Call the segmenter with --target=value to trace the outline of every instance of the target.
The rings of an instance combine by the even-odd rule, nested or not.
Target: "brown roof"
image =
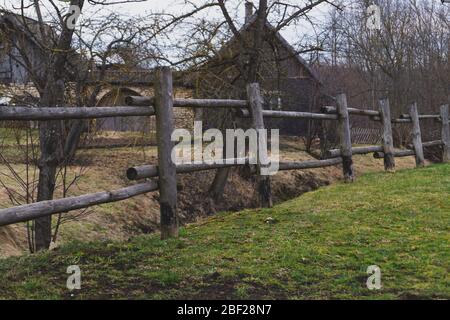
[[[297,62],[305,68],[309,73],[314,80],[321,84],[322,84],[317,73],[310,66],[300,55],[288,41],[278,32],[274,32],[275,37],[281,43]],[[257,18],[257,13],[254,13],[242,27],[239,31],[241,34],[249,30],[252,25],[256,22]],[[220,52],[225,50],[235,42],[238,41],[234,35],[219,51]],[[276,31],[275,27],[271,25],[267,20],[266,23],[266,28],[271,31]]]

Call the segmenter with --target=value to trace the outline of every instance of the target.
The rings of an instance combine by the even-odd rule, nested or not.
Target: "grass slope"
[[[157,235],[141,236],[126,243],[104,242],[71,244],[52,252],[0,261],[0,298],[70,298],[74,299],[97,298],[242,298],[337,299],[354,298],[363,299],[450,298],[449,266],[450,262],[449,238],[450,216],[450,165],[435,165],[423,169],[399,171],[395,174],[376,173],[364,175],[354,184],[338,184],[309,193],[271,209],[249,210],[231,214],[223,213],[182,229],[180,239],[160,241]],[[82,289],[73,293],[66,290],[67,266],[77,264],[82,269]],[[367,277],[366,270],[369,265],[379,265],[382,273],[382,290],[370,291],[365,285]]]

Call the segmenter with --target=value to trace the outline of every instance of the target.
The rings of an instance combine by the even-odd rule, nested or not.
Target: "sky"
[[[182,0],[146,0],[148,1],[138,3],[120,4],[105,6],[98,5],[92,6],[86,0],[85,10],[85,14],[90,14],[101,8],[102,12],[108,10],[124,15],[134,16],[139,15],[144,15],[151,12],[163,12],[178,14],[186,10],[184,6],[179,4],[185,2]],[[299,25],[285,28],[282,32],[283,35],[289,42],[294,43],[298,42],[299,35],[312,35],[314,32],[309,23],[304,22]],[[227,0],[227,6],[231,12],[237,12],[236,19],[242,23],[244,19],[244,0]],[[325,15],[331,6],[327,4],[323,4],[313,9],[309,17],[316,21],[322,21]],[[0,0],[4,7],[11,9],[21,3],[17,0]],[[209,10],[206,14],[210,17],[221,17],[221,13],[218,8],[213,10]],[[51,8],[47,0],[40,0],[43,5]],[[192,0],[192,2],[199,5],[204,2],[201,0]],[[63,4],[68,0],[57,0]],[[121,0],[110,0],[112,2]],[[257,4],[258,0],[253,1]],[[238,10],[232,10],[236,8]]]
[[[117,5],[110,7],[111,10],[125,14],[134,15],[138,15],[146,12],[162,10],[173,13],[178,13],[182,11],[182,7],[173,5],[176,3],[180,3],[180,0],[148,0],[147,2],[123,5]],[[309,23],[305,21],[298,26],[291,26],[286,28],[281,32],[286,39],[292,43],[296,43],[299,33],[305,33],[303,34],[313,35],[314,31]],[[325,3],[313,9],[309,17],[315,21],[323,21],[331,6]],[[227,3],[231,13],[233,8],[237,8],[236,12],[238,13],[236,18],[242,23],[244,19],[245,12],[243,0],[229,0]],[[222,14],[218,8],[207,12],[210,17],[222,17]],[[193,0],[194,3],[202,4],[203,0]],[[254,0],[253,3],[258,3],[258,0]]]

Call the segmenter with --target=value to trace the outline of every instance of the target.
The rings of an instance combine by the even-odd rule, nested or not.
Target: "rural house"
[[[281,34],[273,31],[274,27],[267,22],[264,31],[263,62],[260,67],[259,74],[267,109],[302,111],[310,111],[314,109],[321,90],[322,85],[315,72]],[[174,74],[174,93],[177,98],[190,98],[194,96],[201,98],[245,98],[245,81],[235,66],[235,59],[239,52],[237,40],[233,37],[219,50],[217,55],[209,60],[199,70]],[[97,106],[124,105],[124,98],[129,95],[153,95],[152,70],[134,65],[130,67],[125,58],[122,62],[100,66],[93,66],[89,83],[92,87],[101,83],[102,89],[98,97]],[[44,64],[45,59],[40,58],[41,52],[38,45],[29,33],[36,21],[10,13],[2,13],[0,26],[4,32],[14,32],[18,34],[18,42],[13,46],[4,46],[0,54],[0,81],[4,86],[15,87],[14,92],[20,95],[17,85],[29,84],[31,79],[26,70],[19,62],[21,58],[18,48],[32,53],[36,65]],[[155,131],[155,125],[152,119],[119,117],[97,121],[97,129],[108,131]],[[309,129],[309,121],[294,121],[287,119],[266,119],[266,128],[281,128],[281,134],[306,135]],[[195,117],[191,110],[176,107],[175,112],[176,127],[191,128]],[[256,16],[253,12],[251,3],[246,3],[246,21],[240,32],[243,37],[251,37],[255,26]],[[203,119],[209,117],[205,112]],[[48,32],[52,32],[48,25]],[[23,28],[24,23],[28,28]],[[104,77],[100,79],[102,72]]]
[[[38,72],[46,67],[46,56],[39,43],[38,32],[38,24],[36,20],[9,12],[2,11],[0,15],[0,104],[6,105],[11,104],[27,104],[34,105],[38,100],[39,94],[34,85],[32,77],[24,61],[24,56],[31,61],[31,70]],[[119,63],[113,63],[102,66],[96,65],[89,67],[90,63],[81,61],[79,65],[90,68],[90,76],[85,83],[90,89],[101,84],[101,90],[97,98],[96,106],[123,106],[125,97],[131,95],[153,95],[153,70],[129,63],[124,55],[120,55],[125,50],[119,50]],[[96,129],[106,131],[155,131],[154,117],[115,117],[117,118],[99,119],[96,123]],[[176,127],[191,128],[193,124],[193,110],[182,108],[176,108],[175,115]],[[174,93],[177,98],[191,98],[193,93],[192,86],[179,79],[180,77],[175,74]],[[45,25],[45,31],[50,34],[53,30],[50,25]],[[81,56],[77,54],[76,59],[84,60]],[[9,42],[4,37],[7,33]]]
[[[45,60],[42,52],[39,48],[36,36],[34,34],[37,29],[37,23],[34,19],[26,18],[12,13],[4,12],[0,12],[0,19],[0,84],[26,84],[31,81],[29,70],[27,70],[23,55],[26,55],[30,65],[35,72],[42,72],[45,68]],[[8,32],[10,41],[6,41],[3,36]],[[52,32],[48,25],[45,32]]]
[[[127,63],[117,63],[104,66],[96,66],[91,74],[90,81],[93,86],[101,81],[105,86],[98,98],[97,106],[124,106],[126,96],[152,96],[154,91],[154,74],[153,69],[144,68],[137,66],[131,66]],[[155,117],[113,117],[115,118],[97,119],[97,129],[105,131],[135,131],[154,132],[156,129]],[[193,94],[193,88],[191,84],[186,81],[182,73],[174,73],[174,96],[177,98],[192,98]],[[174,118],[176,127],[189,129],[193,128],[194,116],[192,109],[184,108],[174,108]],[[106,71],[104,77],[100,80],[99,75],[103,67]]]
[[[262,61],[258,71],[265,100],[265,108],[270,109],[290,111],[312,111],[318,102],[322,85],[316,73],[279,32],[274,32],[274,27],[267,22],[264,29],[264,42],[262,52]],[[223,98],[246,99],[246,84],[236,65],[236,59],[242,58],[238,41],[234,36],[219,50],[217,55],[202,66],[198,76],[196,93],[199,97],[212,98]],[[308,131],[309,121],[305,120],[301,121],[286,119],[280,120],[265,120],[267,128],[280,128],[280,134],[306,135]],[[246,2],[246,21],[244,25],[239,31],[242,37],[251,44],[254,31],[257,15],[253,13],[253,3]],[[209,119],[213,115],[204,109],[203,119]]]

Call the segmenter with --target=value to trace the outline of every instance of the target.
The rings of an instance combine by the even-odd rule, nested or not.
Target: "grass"
[[[180,238],[163,241],[156,235],[139,236],[125,243],[113,242],[71,243],[52,252],[0,260],[0,298],[63,299],[132,298],[136,299],[215,298],[356,299],[401,299],[418,298],[450,299],[450,267],[450,164],[411,170],[401,170],[394,174],[372,173],[362,176],[353,184],[337,184],[311,192],[270,209],[250,210],[234,213],[222,213],[196,224],[182,228]],[[79,265],[82,271],[82,289],[74,292],[66,290],[67,270],[68,265]],[[367,290],[367,267],[371,265],[379,265],[382,275],[382,288],[378,290]]]

